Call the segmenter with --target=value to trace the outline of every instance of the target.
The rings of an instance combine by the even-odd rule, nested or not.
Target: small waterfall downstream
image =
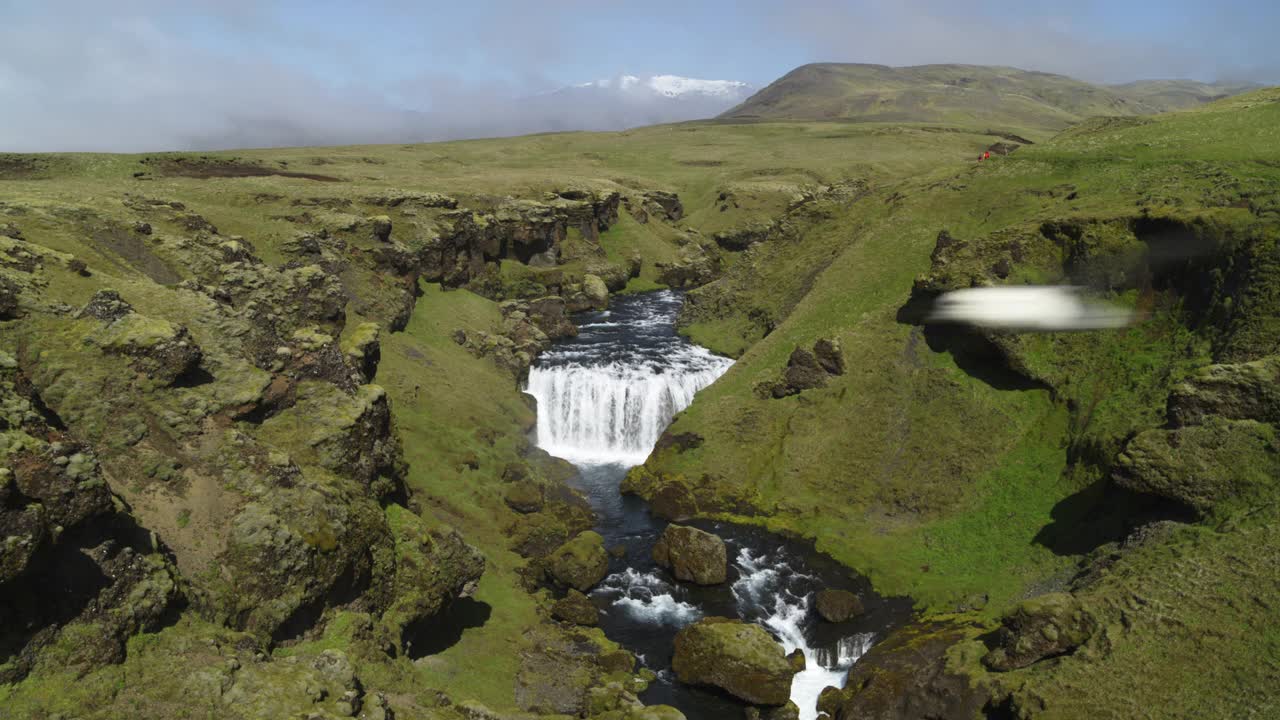
[[[691,720],[741,717],[743,705],[725,694],[678,683],[669,669],[674,635],[683,626],[709,615],[739,617],[768,627],[789,652],[799,649],[806,655],[807,669],[794,678],[791,695],[804,720],[817,718],[816,700],[823,687],[843,686],[848,671],[883,631],[900,619],[904,605],[875,597],[863,580],[851,581],[847,573],[830,560],[760,530],[715,523],[691,523],[722,536],[730,552],[730,581],[726,585],[703,587],[678,582],[652,561],[651,548],[666,523],[651,517],[642,499],[622,496],[617,487],[629,468],[644,461],[673,417],[691,404],[695,394],[715,381],[733,363],[677,336],[673,322],[683,300],[675,291],[614,298],[611,310],[580,315],[578,336],[558,342],[530,370],[526,390],[538,404],[537,442],[540,447],[579,466],[578,486],[589,498],[609,547],[625,546],[625,553],[611,562],[611,574],[589,595],[603,612],[601,624],[607,635],[632,650],[660,677],[641,698],[647,703],[673,704]],[[863,596],[869,612],[854,628],[821,623],[811,606],[816,590],[843,583]]]

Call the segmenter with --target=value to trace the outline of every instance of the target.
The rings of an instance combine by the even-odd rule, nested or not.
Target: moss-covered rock
[[[575,589],[570,589],[564,598],[557,600],[552,606],[551,610],[552,616],[557,619],[579,625],[592,626],[599,624],[599,611],[587,596]]]
[[[658,565],[670,569],[677,579],[704,585],[723,583],[727,575],[727,551],[723,540],[714,534],[691,527],[672,524],[666,527],[653,549],[653,556]]]
[[[587,274],[583,276],[582,287],[582,291],[588,301],[592,307],[602,310],[607,308],[609,299],[609,290],[604,281],[599,276],[592,274]]]
[[[604,546],[603,536],[593,531],[584,531],[562,545],[552,553],[548,561],[548,570],[554,579],[562,584],[583,592],[587,591],[604,578],[608,570],[608,554]]]
[[[1068,593],[1051,593],[1021,603],[1003,617],[1001,628],[997,631],[993,648],[983,659],[983,663],[992,670],[1007,671],[1026,667],[1041,660],[1070,653],[1089,640],[1098,629],[1098,623],[1087,611],[1076,597]]]
[[[1129,442],[1114,464],[1113,476],[1122,487],[1175,500],[1205,514],[1230,506],[1247,502],[1273,490],[1280,475],[1280,450],[1274,426],[1250,420],[1228,420],[1211,415],[1204,424],[1166,430],[1150,430],[1139,434]]]
[[[1194,377],[1176,387],[1169,398],[1169,419],[1176,425],[1192,425],[1201,423],[1214,416],[1238,420],[1254,420],[1275,424],[1280,423],[1280,356],[1271,356],[1251,363],[1213,365],[1206,368]]]
[[[627,698],[624,693],[629,694],[624,681],[630,680],[635,661],[635,657],[607,639],[598,628],[568,628],[564,626],[542,625],[531,630],[526,636],[527,648],[521,655],[521,664],[516,678],[515,697],[517,705],[527,711],[542,714],[560,714],[584,716],[593,711],[606,712],[634,702],[634,696]]]
[[[789,701],[791,684],[796,669],[787,658],[783,648],[760,626],[728,618],[708,617],[684,628],[676,635],[672,667],[680,681],[685,683],[715,686],[753,704],[770,705],[783,705]]]
[[[456,598],[470,593],[485,569],[485,560],[478,550],[464,542],[461,536],[451,528],[430,527],[416,513],[393,503],[386,508],[387,523],[395,542],[395,565],[392,603],[382,617],[393,638],[400,638],[406,625],[437,614]]]
[[[948,668],[947,652],[951,647],[974,636],[978,631],[973,627],[947,622],[924,622],[899,629],[877,644],[850,670],[845,687],[838,695],[828,690],[821,697],[821,706],[837,720],[872,718],[879,720],[914,720],[925,717],[952,718],[977,718],[990,699],[990,693],[967,677]]]

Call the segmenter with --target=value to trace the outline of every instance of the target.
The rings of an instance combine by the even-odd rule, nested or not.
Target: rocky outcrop
[[[1280,356],[1271,356],[1257,361],[1247,363],[1211,365],[1194,377],[1178,385],[1170,395],[1168,406],[1169,421],[1176,426],[1198,425],[1213,415],[1232,420],[1253,420],[1280,425]]]
[[[548,561],[548,571],[557,582],[585,593],[603,579],[608,571],[608,556],[602,536],[593,531],[585,531],[562,545],[552,553]]]
[[[124,659],[126,639],[137,632],[158,630],[180,598],[177,571],[108,488],[94,452],[69,438],[47,413],[10,356],[0,353],[0,618],[0,683],[17,682],[33,668],[44,649],[56,646],[63,648],[57,664],[83,672]]]
[[[837,720],[916,720],[920,718],[979,718],[990,699],[988,692],[972,683],[970,677],[948,670],[947,650],[955,644],[968,639],[976,632],[967,626],[939,622],[911,625],[896,631],[877,644],[851,669],[844,689],[838,692],[824,691],[819,704]]]
[[[560,714],[581,717],[639,705],[630,689],[641,691],[648,683],[631,681],[629,689],[616,680],[634,671],[635,657],[606,638],[599,629],[544,625],[535,628],[526,634],[515,683],[515,702],[524,711],[540,714]]]
[[[670,569],[677,579],[694,582],[701,585],[710,585],[724,582],[727,575],[727,555],[724,541],[716,535],[691,527],[672,524],[667,526],[652,550],[654,559],[659,566]]]
[[[763,705],[785,705],[789,700],[792,679],[796,670],[781,646],[760,626],[738,620],[709,616],[684,628],[676,635],[672,666],[680,681],[684,683],[715,686],[749,703]]]
[[[1150,430],[1140,433],[1129,442],[1113,464],[1113,478],[1122,487],[1175,500],[1206,516],[1224,504],[1246,501],[1274,488],[1280,475],[1280,457],[1275,426],[1251,420],[1230,420],[1214,415],[1207,417],[1203,424],[1164,430]]]
[[[407,625],[438,614],[455,599],[470,595],[485,569],[485,560],[478,550],[467,544],[455,530],[445,527],[431,527],[420,517],[408,509],[392,504],[386,510],[387,521],[394,540],[395,564],[392,604],[383,615],[382,622],[393,638],[400,638]]]
[[[676,193],[658,190],[653,191],[647,191],[642,194],[642,205],[649,215],[659,216],[670,222],[675,222],[683,219],[684,209],[682,203]]]
[[[554,618],[577,625],[594,626],[599,623],[599,611],[593,603],[582,593],[575,589],[570,589],[564,598],[558,600],[552,605],[551,612]]]
[[[825,589],[816,593],[815,604],[819,615],[827,622],[838,623],[846,622],[862,614],[863,610],[862,602],[856,594],[845,590],[833,589]]]
[[[825,387],[830,377],[844,374],[844,357],[837,339],[820,339],[814,343],[812,351],[799,347],[794,349],[780,380],[763,383],[756,388],[757,393],[765,397],[782,398],[808,390]]]
[[[992,670],[1003,672],[1023,668],[1045,659],[1071,653],[1091,638],[1098,628],[1097,622],[1074,596],[1068,593],[1051,593],[1021,603],[1005,615],[992,643],[993,647],[983,658],[983,664]]]
[[[434,233],[415,242],[415,251],[425,279],[451,286],[461,286],[485,274],[491,264],[507,259],[527,265],[551,267],[576,258],[604,256],[599,244],[599,234],[616,222],[620,196],[615,191],[598,193],[567,192],[543,201],[507,199],[489,214],[457,209],[441,215]],[[565,198],[565,193],[577,199]]]

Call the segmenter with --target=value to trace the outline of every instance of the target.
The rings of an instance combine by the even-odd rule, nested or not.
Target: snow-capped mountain
[[[639,76],[624,74],[615,77],[586,82],[518,100],[516,110],[528,131],[617,130],[646,125],[712,118],[740,103],[756,91],[746,82],[727,80],[709,80],[670,75]]]
[[[635,94],[652,94],[672,99],[697,97],[714,98],[723,98],[727,102],[738,103],[754,92],[754,88],[745,82],[728,80],[709,80],[683,77],[674,75],[656,75],[643,78],[633,75],[622,75],[616,78],[608,78],[575,85],[574,89],[586,89],[611,90]]]

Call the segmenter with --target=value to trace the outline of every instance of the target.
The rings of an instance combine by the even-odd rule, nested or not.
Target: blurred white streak
[[[927,321],[934,323],[961,323],[985,328],[1031,332],[1072,331],[1118,328],[1133,324],[1136,315],[1130,309],[1082,298],[1082,288],[1067,286],[1026,286],[971,288],[948,292],[938,298]]]

